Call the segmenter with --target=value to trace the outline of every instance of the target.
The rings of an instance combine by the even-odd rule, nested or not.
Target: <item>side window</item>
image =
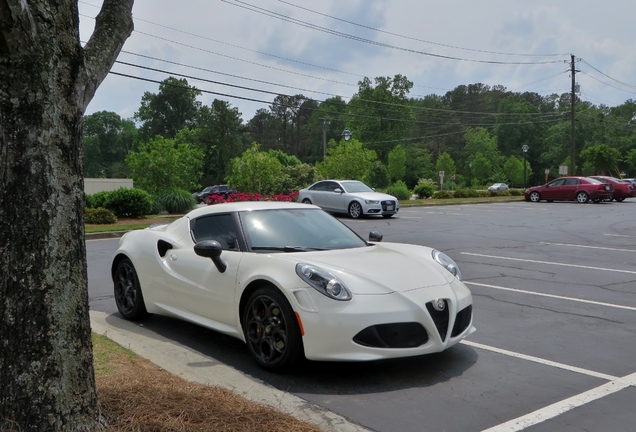
[[[576,185],[580,184],[580,180],[578,179],[566,179],[565,185]]]
[[[558,186],[562,186],[564,182],[564,179],[560,179],[562,180],[557,180],[549,184],[551,185],[548,186],[553,187]]]
[[[325,182],[327,183],[327,187],[326,190],[330,192],[334,192],[335,190],[336,189],[341,187],[335,182]]]
[[[311,190],[314,191],[325,191],[326,189],[326,182],[322,182],[318,183],[309,189]]]
[[[201,217],[191,221],[191,230],[194,241],[199,242],[205,240],[215,240],[220,243],[224,250],[238,250],[237,235],[238,231],[235,220],[231,214],[221,214]]]

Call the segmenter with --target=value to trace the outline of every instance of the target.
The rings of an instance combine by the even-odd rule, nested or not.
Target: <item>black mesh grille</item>
[[[447,304],[443,311],[438,311],[433,307],[432,302],[426,303],[426,307],[433,320],[435,324],[442,341],[445,341],[448,332],[449,320],[449,313]]]
[[[411,322],[405,323],[396,323],[376,325],[367,328],[358,333],[353,339],[356,343],[364,346],[380,348],[413,348],[425,344],[428,340],[428,335],[421,323]]]
[[[470,305],[465,308],[459,312],[457,314],[453,329],[451,334],[451,338],[457,336],[463,332],[469,325],[471,321],[472,317],[472,305]]]
[[[396,207],[396,202],[391,200],[381,201],[382,209],[385,211],[387,211],[387,206],[391,205],[392,207],[392,209],[388,211],[395,211]]]

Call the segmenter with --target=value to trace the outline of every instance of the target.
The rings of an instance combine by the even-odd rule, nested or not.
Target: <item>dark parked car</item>
[[[606,184],[611,184],[613,189],[613,199],[618,202],[621,202],[627,198],[634,197],[636,196],[636,186],[632,183],[616,178],[608,176],[589,176]]]
[[[193,196],[198,203],[205,202],[205,199],[210,196],[215,194],[227,197],[229,194],[236,193],[236,190],[231,188],[227,185],[215,185],[213,186],[209,186],[205,188],[200,192],[193,193]]]
[[[549,202],[556,201],[577,201],[580,203],[586,203],[591,200],[597,203],[603,200],[611,200],[613,197],[612,185],[603,183],[601,181],[587,177],[561,177],[541,186],[531,187],[525,191],[525,199],[528,201],[537,202],[544,200]]]

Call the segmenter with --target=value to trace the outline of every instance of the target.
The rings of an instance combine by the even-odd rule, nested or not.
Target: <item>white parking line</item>
[[[636,236],[626,235],[610,234],[604,234],[602,235],[607,236],[620,237],[629,238],[636,237]]]
[[[578,302],[621,309],[636,311],[636,307],[627,306],[607,303],[575,298],[562,296],[519,289],[512,288],[508,288],[499,286],[468,281],[464,281],[465,284],[478,286],[513,292],[533,295]]]
[[[540,244],[551,245],[571,247],[585,248],[594,249],[614,251],[627,252],[636,252],[636,250],[629,249],[615,248],[604,247],[594,246],[583,245],[569,244],[557,243],[543,242],[539,242]]]
[[[560,401],[525,415],[482,431],[483,432],[509,432],[520,431],[532,426],[553,418],[559,415],[593,401],[620,391],[631,386],[636,386],[636,373],[624,377],[615,379],[605,384],[574,396]]]
[[[481,257],[498,259],[505,260],[518,261],[530,263],[536,263],[540,264],[560,266],[581,268],[593,270],[608,271],[621,273],[636,274],[636,271],[622,270],[618,269],[604,268],[589,266],[562,263],[550,262],[534,260],[515,258],[480,254],[465,252],[461,252],[461,254]]]
[[[482,349],[500,354],[533,362],[540,364],[565,370],[590,376],[610,381],[618,379],[617,377],[593,371],[548,360],[515,352],[502,349],[466,340],[462,340],[461,343],[472,347]]]

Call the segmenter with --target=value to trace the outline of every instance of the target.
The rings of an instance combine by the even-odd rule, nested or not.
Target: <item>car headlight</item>
[[[432,255],[433,259],[445,268],[451,273],[458,279],[461,280],[462,278],[461,273],[458,266],[450,257],[443,253],[437,250],[433,250]]]
[[[378,200],[370,200],[369,199],[365,200],[365,203],[368,204],[379,204],[380,201]]]
[[[301,263],[296,264],[296,272],[300,278],[316,290],[330,298],[341,301],[346,301],[351,300],[352,296],[351,293],[342,281],[332,274],[318,267],[312,265]]]

